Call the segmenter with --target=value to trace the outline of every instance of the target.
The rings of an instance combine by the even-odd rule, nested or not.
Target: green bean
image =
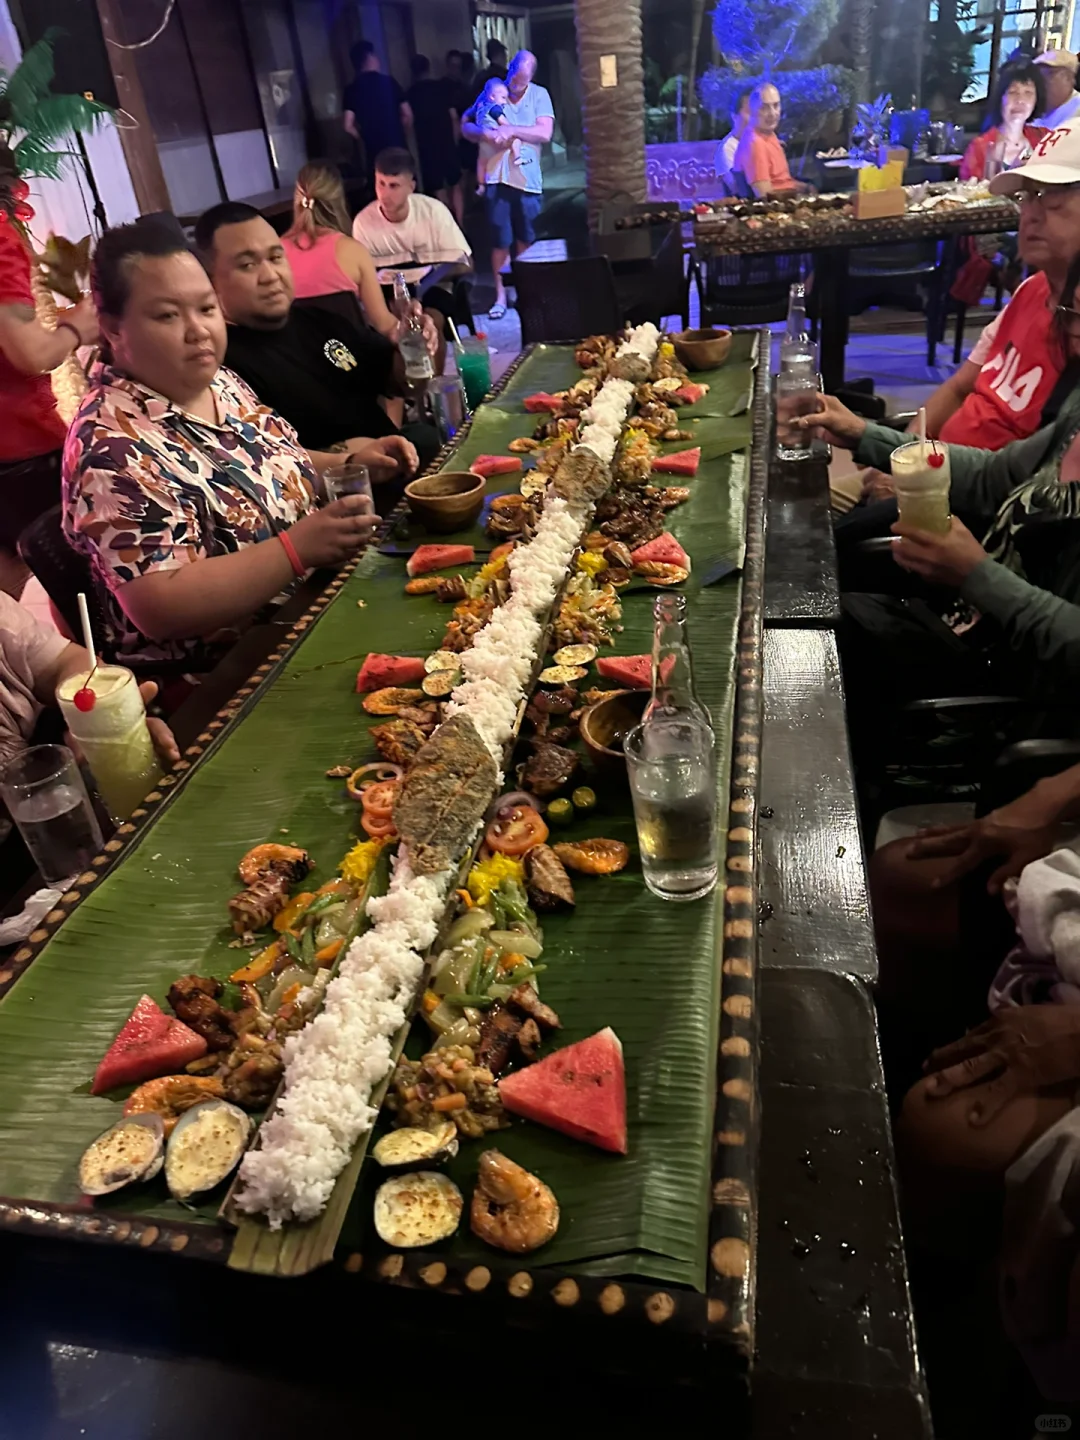
[[[450,994],[444,997],[444,1003],[460,1008],[468,1007],[472,1008],[483,1009],[490,1007],[493,1002],[489,996],[470,993],[462,993],[458,994]]]

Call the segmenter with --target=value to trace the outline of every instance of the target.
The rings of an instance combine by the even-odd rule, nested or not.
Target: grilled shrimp
[[[257,845],[244,855],[237,868],[241,880],[247,886],[252,886],[255,882],[269,874],[281,875],[291,883],[303,878],[314,865],[307,852],[295,846],[272,843]]]
[[[223,1097],[225,1092],[221,1081],[214,1077],[200,1078],[183,1074],[163,1077],[144,1083],[133,1092],[124,1105],[124,1114],[157,1113],[163,1118],[165,1137],[170,1135],[181,1114],[202,1100]]]
[[[476,1236],[493,1247],[519,1254],[535,1250],[553,1238],[559,1225],[559,1206],[553,1191],[544,1183],[498,1151],[494,1149],[482,1152],[479,1161],[478,1183],[472,1198],[470,1217],[471,1229]]]

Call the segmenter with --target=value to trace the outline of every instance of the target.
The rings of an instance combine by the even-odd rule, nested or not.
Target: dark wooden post
[[[136,65],[136,52],[117,47],[128,43],[124,30],[118,0],[97,0],[99,16],[121,107],[131,119],[120,118],[119,133],[137,202],[142,214],[171,209],[171,202]]]
[[[646,197],[641,10],[640,0],[575,0],[575,15],[582,86],[584,143],[589,224],[595,230],[601,203],[619,196],[643,203]]]

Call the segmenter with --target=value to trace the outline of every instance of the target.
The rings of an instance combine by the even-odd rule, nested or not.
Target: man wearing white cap
[[[1064,50],[1049,50],[1035,58],[1034,63],[1043,67],[1047,109],[1046,113],[1034,120],[1034,124],[1051,129],[1061,126],[1074,118],[1080,111],[1080,95],[1075,88],[1079,62],[1077,54]]]
[[[1053,322],[1067,274],[1080,246],[1080,122],[1080,118],[1045,135],[1023,166],[997,174],[989,186],[994,194],[1015,194],[1021,203],[1018,244],[1020,258],[1033,273],[1018,287],[1010,303],[984,329],[966,361],[936,390],[926,403],[927,433],[948,443],[994,450],[1028,436],[1055,417],[1065,393],[1076,383],[1076,361],[1065,375],[1066,356]],[[891,476],[871,468],[856,475],[838,474],[831,487],[832,506],[843,515],[837,523],[837,542],[843,545],[886,531],[893,516],[877,506],[860,507],[847,514],[860,486],[863,500],[884,501],[895,493]]]

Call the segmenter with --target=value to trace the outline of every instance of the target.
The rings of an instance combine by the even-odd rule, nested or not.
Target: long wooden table
[[[826,391],[841,389],[845,378],[845,351],[848,334],[848,295],[850,256],[852,249],[909,243],[924,240],[954,240],[965,235],[1005,232],[1017,229],[1019,210],[1011,200],[977,204],[946,210],[918,211],[878,220],[858,220],[827,212],[812,219],[744,219],[701,216],[694,222],[694,250],[701,260],[722,256],[812,253],[817,313],[820,318],[820,364]]]
[[[801,550],[768,550],[774,590],[756,598],[762,555],[753,533],[748,538],[749,604],[744,604],[738,663],[751,673],[764,643],[763,684],[747,692],[736,727],[745,736],[763,719],[762,776],[761,939],[729,958],[735,979],[724,1006],[752,1018],[729,1038],[755,1037],[749,1084],[735,1085],[716,1123],[722,1135],[741,1125],[746,1165],[717,1180],[736,1225],[713,1236],[713,1254],[736,1284],[710,1303],[710,1316],[725,1344],[689,1359],[673,1332],[636,1336],[633,1327],[602,1325],[583,1346],[574,1327],[543,1328],[529,1336],[530,1370],[579,1426],[670,1414],[681,1399],[675,1376],[709,1386],[709,1407],[725,1437],[749,1436],[751,1405],[761,1434],[782,1434],[796,1411],[818,1417],[805,1436],[878,1433],[899,1440],[923,1437],[924,1408],[908,1324],[884,1106],[866,986],[874,964],[865,908],[858,900],[859,857],[832,629],[823,620],[831,603],[829,567],[810,540]],[[286,1283],[175,1260],[176,1227],[140,1228],[127,1244],[71,1247],[46,1212],[25,1212],[0,1238],[0,1295],[20,1317],[19,1335],[6,1357],[18,1367],[0,1407],[18,1418],[13,1435],[45,1434],[59,1393],[65,1418],[91,1440],[257,1433],[265,1439],[375,1423],[411,1436],[430,1423],[421,1405],[414,1429],[396,1377],[405,1356],[460,1354],[463,1336],[487,1325],[479,1314],[464,1326],[461,1297],[435,1309],[418,1276],[409,1288],[356,1285],[350,1262]],[[768,367],[761,364],[752,397],[751,494],[762,500],[771,447]],[[282,1363],[280,1320],[287,1315],[329,1317],[309,1358],[301,1338],[292,1363]],[[814,465],[770,483],[769,528],[795,492],[821,490],[825,471]],[[487,1403],[522,1403],[520,1370],[495,1366],[482,1379]],[[845,897],[849,931],[800,918],[807,887],[815,885],[822,921],[838,896]],[[258,699],[257,682],[247,682],[218,719],[226,729]],[[305,613],[266,666],[277,665],[318,613]],[[830,763],[810,775],[803,760],[824,746]],[[879,1146],[881,1162],[859,1168],[859,1145]],[[743,933],[745,902],[740,899],[728,921]],[[799,590],[808,596],[809,624],[799,625]],[[605,1372],[622,1376],[618,1384],[596,1385]],[[821,803],[807,811],[802,802],[813,791]],[[732,878],[754,885],[743,867]]]

